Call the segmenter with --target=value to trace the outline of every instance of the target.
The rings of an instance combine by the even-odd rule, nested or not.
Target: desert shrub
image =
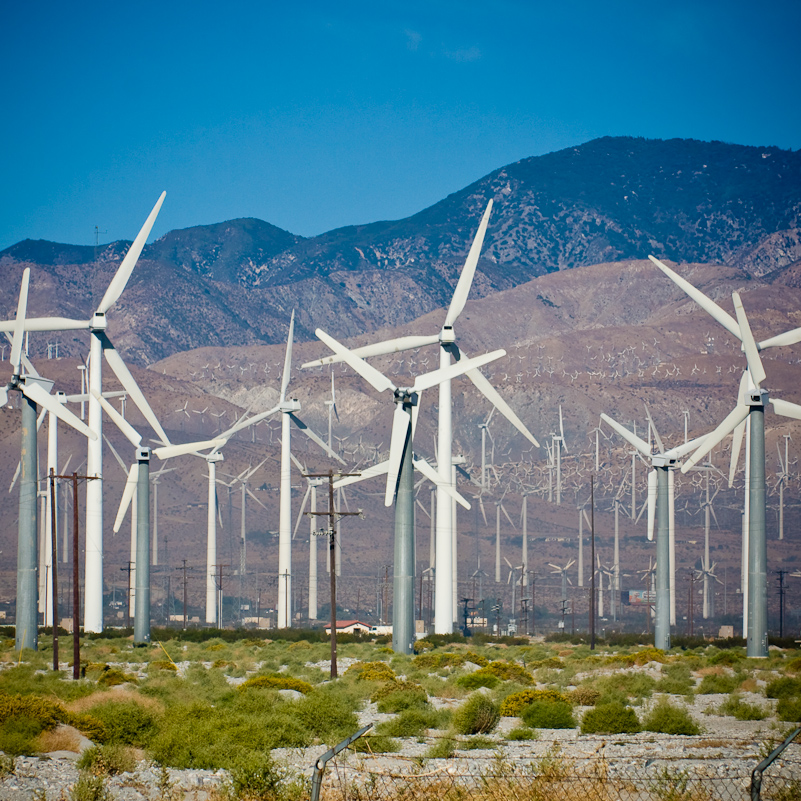
[[[481,694],[475,694],[470,696],[462,706],[455,711],[453,718],[453,726],[458,733],[467,735],[488,733],[494,730],[500,720],[500,712],[498,706],[489,698]]]
[[[148,671],[168,671],[177,673],[177,666],[172,662],[168,660],[157,660],[149,663]]]
[[[517,663],[504,661],[494,661],[476,671],[474,675],[491,675],[505,681],[513,681],[523,685],[531,685],[534,680],[530,673]]]
[[[480,672],[477,672],[458,677],[456,680],[456,685],[466,690],[471,691],[484,687],[491,689],[495,688],[500,683],[500,679],[493,675]]]
[[[333,745],[340,741],[358,729],[358,720],[353,710],[342,697],[334,692],[322,690],[315,690],[294,703],[292,707],[295,714],[304,727],[327,743]]]
[[[745,721],[750,720],[764,720],[767,716],[769,712],[757,704],[753,704],[742,701],[741,697],[737,693],[732,693],[728,698],[721,703],[718,709],[720,714],[732,716],[736,719]]]
[[[423,733],[426,729],[439,727],[441,717],[435,710],[406,709],[393,719],[382,723],[376,728],[376,733],[392,737],[414,737]]]
[[[560,669],[564,667],[564,664],[561,659],[554,657],[548,657],[541,660],[535,660],[527,664],[530,669],[537,669],[541,668],[552,669]]]
[[[462,750],[468,751],[477,750],[487,750],[496,748],[498,743],[482,735],[475,735],[464,741],[460,745]]]
[[[787,662],[785,666],[785,671],[788,673],[792,673],[797,674],[801,673],[801,657],[795,657]]]
[[[231,767],[228,791],[228,796],[232,799],[241,799],[241,801],[276,801],[280,799],[294,799],[302,797],[306,789],[303,784],[276,764],[269,754],[250,754]]]
[[[513,694],[506,697],[501,704],[500,711],[500,715],[511,717],[520,716],[525,708],[530,704],[537,701],[567,702],[568,698],[556,690],[551,689],[539,690],[534,690],[528,689]]]
[[[118,744],[108,744],[86,749],[81,755],[77,763],[79,769],[90,773],[94,776],[109,776],[132,771],[136,768],[136,761],[126,747]]]
[[[440,669],[446,667],[458,667],[464,664],[466,660],[466,656],[458,653],[440,652],[425,652],[414,657],[413,662],[416,667],[429,670],[434,669]]]
[[[25,716],[7,719],[0,727],[0,750],[7,754],[12,756],[29,755],[35,753],[36,749],[34,740],[45,730],[40,721],[33,718]]]
[[[793,678],[785,676],[773,680],[768,683],[765,689],[765,693],[767,697],[777,699],[794,697],[795,696],[801,696],[801,678]]]
[[[384,713],[398,713],[406,709],[421,709],[428,706],[428,697],[426,691],[421,685],[410,682],[387,682],[371,696],[371,700],[377,704],[378,711]]]
[[[427,751],[425,755],[425,759],[450,759],[455,755],[456,747],[456,741],[452,738],[447,737],[436,740],[434,743]]]
[[[663,669],[662,676],[653,689],[657,692],[678,695],[685,695],[693,691],[695,685],[691,673],[690,669],[686,664],[678,663],[674,663],[667,666]]]
[[[727,694],[735,690],[739,682],[736,676],[711,674],[704,676],[700,684],[696,690],[696,694]]]
[[[531,703],[522,711],[522,717],[526,725],[532,728],[563,729],[574,728],[576,724],[572,714],[572,708],[568,701],[539,700]]]
[[[777,786],[773,787],[770,796],[770,801],[797,801],[801,796],[801,779],[778,779],[774,780]]]
[[[801,722],[801,698],[783,698],[778,701],[776,709],[777,718],[784,722]]]
[[[619,703],[610,703],[597,706],[587,711],[584,716],[581,723],[581,733],[586,734],[604,734],[635,733],[641,730],[639,721],[634,710]]]
[[[736,667],[742,662],[745,657],[741,652],[733,649],[725,649],[711,655],[707,658],[707,664],[711,666],[721,666]]]
[[[134,702],[130,701],[121,702],[111,701],[99,704],[91,708],[91,716],[102,724],[104,731],[105,743],[131,745],[138,747],[146,747],[156,730],[156,720],[151,712]]]
[[[280,690],[285,689],[294,690],[302,693],[307,694],[313,690],[313,686],[305,681],[288,676],[255,676],[243,682],[238,688],[241,691],[252,689],[263,689]]]
[[[69,791],[69,797],[70,801],[111,801],[112,797],[110,791],[106,785],[106,779],[102,776],[95,776],[88,774],[81,774],[73,786]]]
[[[609,701],[619,701],[631,698],[643,698],[651,696],[656,683],[652,677],[639,673],[628,673],[619,672],[603,676],[595,681],[595,687],[602,693],[596,705]]]
[[[510,741],[517,741],[536,740],[539,736],[538,732],[525,726],[514,727],[508,734],[506,738]]]
[[[121,670],[106,664],[102,665],[96,680],[98,685],[106,687],[112,687],[127,683],[137,683],[136,677]],[[87,674],[91,671],[87,668]]]
[[[399,747],[398,742],[389,736],[382,734],[370,734],[368,733],[355,741],[352,745],[353,750],[359,753],[390,753],[398,751]]]
[[[573,704],[577,706],[594,706],[601,694],[598,690],[593,687],[582,685],[567,693],[567,699]]]
[[[50,700],[32,695],[11,695],[0,692],[0,750],[13,756],[35,753],[35,740],[42,732],[51,730],[69,715],[61,705]]]
[[[394,680],[397,678],[395,673],[387,662],[378,661],[366,663],[359,662],[353,665],[346,671],[345,675],[355,675],[358,680],[365,681],[376,681],[385,682]]]
[[[15,770],[15,762],[14,758],[6,755],[0,755],[0,779],[14,774]]]
[[[661,699],[646,717],[642,725],[643,730],[667,734],[686,735],[700,735],[700,728],[690,715],[686,708],[673,705],[665,699]]]

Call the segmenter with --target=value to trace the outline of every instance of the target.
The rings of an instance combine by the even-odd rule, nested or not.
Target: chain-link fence
[[[760,793],[752,796],[752,772],[764,755],[754,753],[755,743],[727,742],[717,750],[709,748],[701,738],[684,738],[685,755],[662,755],[659,748],[650,750],[650,755],[630,756],[607,754],[604,743],[593,756],[571,756],[558,745],[551,746],[545,754],[529,761],[474,757],[457,751],[453,759],[406,759],[396,756],[372,754],[349,755],[329,762],[321,793],[323,801],[458,801],[468,798],[472,801],[749,801],[801,801],[801,744],[790,745],[763,773]],[[748,752],[736,757],[737,750]]]

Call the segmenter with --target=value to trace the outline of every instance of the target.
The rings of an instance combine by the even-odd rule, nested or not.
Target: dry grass
[[[68,751],[76,753],[80,753],[80,743],[81,737],[80,732],[70,726],[61,725],[49,731],[42,732],[34,741],[36,750],[42,753],[46,753],[54,751]]]
[[[164,704],[157,699],[142,695],[134,691],[126,689],[120,690],[109,689],[97,692],[69,703],[65,705],[68,710],[74,713],[83,713],[89,711],[92,707],[105,702],[132,702],[155,714],[161,714],[165,708]]]
[[[716,666],[712,666],[701,668],[693,673],[701,678],[709,675],[731,675],[731,671],[723,666],[718,665]]]
[[[742,682],[739,686],[739,690],[746,692],[755,692],[759,689],[756,680],[753,678],[748,678]]]

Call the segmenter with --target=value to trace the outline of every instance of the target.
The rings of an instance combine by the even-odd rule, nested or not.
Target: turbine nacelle
[[[394,399],[394,403],[412,406],[416,407],[419,403],[419,393],[412,388],[396,388],[393,393]]]
[[[296,399],[288,399],[290,400],[285,400],[279,404],[279,410],[284,413],[292,413],[301,411],[301,406],[300,402]]]
[[[105,313],[101,312],[95,312],[89,322],[89,329],[93,331],[100,330],[106,330],[107,328],[108,321]]]
[[[456,340],[454,330],[452,325],[444,325],[440,333],[439,338],[440,343],[444,345],[451,344],[455,343]]]

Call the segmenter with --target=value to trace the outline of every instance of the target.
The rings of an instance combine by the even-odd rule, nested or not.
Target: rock
[[[277,692],[283,698],[291,700],[296,700],[303,697],[303,693],[296,690],[288,689],[282,689]]]

